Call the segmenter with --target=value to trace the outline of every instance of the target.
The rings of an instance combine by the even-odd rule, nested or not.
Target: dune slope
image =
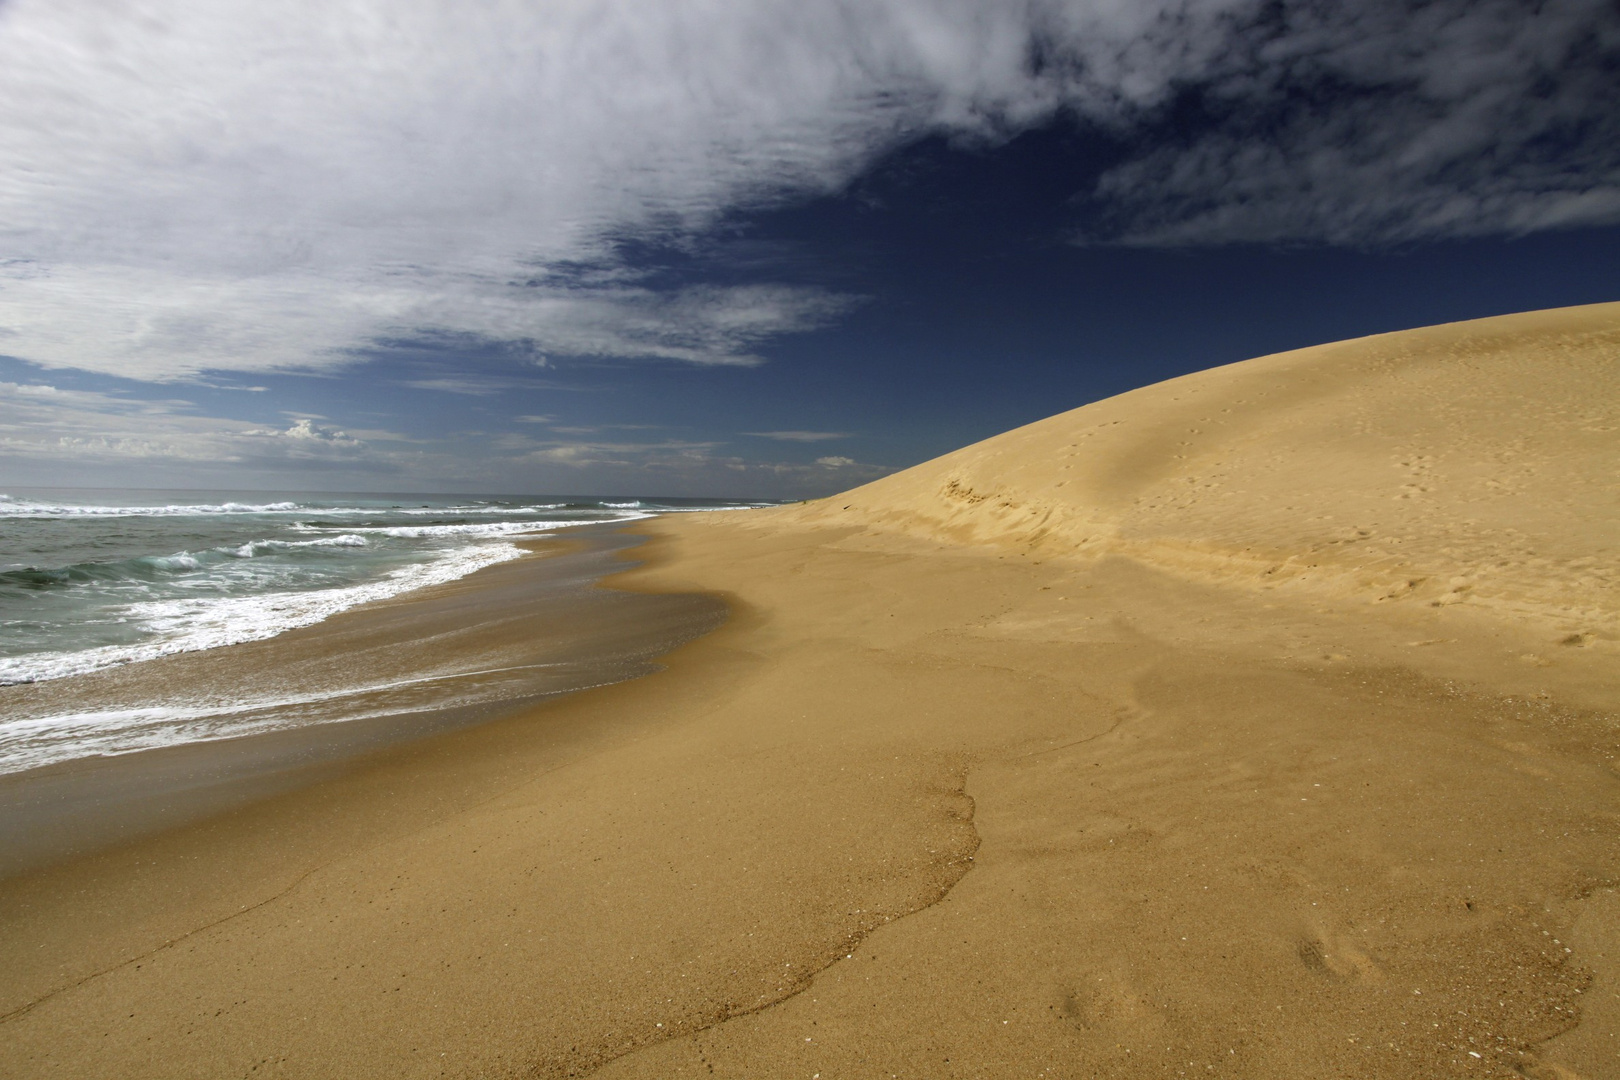
[[[809,520],[847,520],[962,542],[1004,545],[1046,555],[1083,556],[1118,553],[1193,577],[1267,587],[1295,586],[1343,597],[1401,605],[1465,603],[1506,616],[1534,617],[1569,635],[1613,638],[1620,621],[1620,303],[1528,313],[1380,335],[1273,355],[1174,379],[1048,418],[862,487],[800,515]]]

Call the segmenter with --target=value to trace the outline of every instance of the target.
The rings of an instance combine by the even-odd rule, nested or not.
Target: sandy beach
[[[725,624],[663,657],[661,671],[351,757],[308,782],[0,882],[0,1075],[20,1077],[1175,1077],[1514,1077],[1601,1080],[1620,1070],[1620,303],[1438,326],[1279,354],[1151,386],[1029,425],[831,499],[765,510],[666,517],[638,525],[641,564],[603,583],[619,593],[723,599]],[[522,560],[457,582],[457,603],[475,611],[515,586]],[[326,623],[301,634],[313,656],[339,640]],[[515,619],[489,631],[519,641],[533,629]]]
[[[201,735],[211,714],[256,732],[165,744],[142,752],[78,757],[25,771],[0,773],[0,879],[313,784],[378,749],[516,712],[559,694],[627,679],[658,669],[654,658],[724,621],[724,604],[702,595],[639,594],[593,588],[640,540],[608,528],[591,527],[523,542],[530,557],[494,567],[475,582],[461,580],[341,614],[313,627],[234,647],[173,654],[156,661],[108,668],[84,677],[0,686],[0,716],[103,716],[155,703],[202,713]]]

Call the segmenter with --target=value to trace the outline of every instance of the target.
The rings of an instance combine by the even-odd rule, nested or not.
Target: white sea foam
[[[493,564],[523,556],[525,551],[509,543],[487,543],[446,552],[429,561],[399,567],[377,581],[341,588],[232,597],[192,597],[129,604],[119,614],[155,636],[135,644],[106,646],[70,652],[38,653],[0,659],[0,684],[41,681],[86,673],[116,665],[272,637],[292,629],[313,624],[355,606],[456,579]]]
[[[471,523],[415,526],[357,526],[355,530],[399,538],[421,539],[439,537],[500,537],[528,533],[548,533],[559,529],[635,521],[652,515],[637,514],[612,517],[561,521]]]
[[[246,504],[231,502],[216,504],[181,504],[138,506],[112,506],[42,503],[0,495],[0,517],[110,517],[189,516],[233,514],[280,514],[296,512],[309,512],[312,508],[304,504],[285,502],[261,504]],[[339,510],[321,510],[322,514],[344,512]]]
[[[321,500],[185,502],[143,506],[75,505],[44,495],[33,501],[0,494],[0,536],[48,538],[19,544],[19,572],[48,556],[55,537],[67,532],[79,545],[71,555],[90,560],[61,568],[58,580],[32,582],[25,571],[13,585],[7,627],[31,627],[8,645],[45,651],[0,659],[0,684],[51,680],[173,654],[260,640],[321,621],[353,607],[444,582],[525,553],[512,540],[553,534],[570,528],[623,524],[663,514],[743,507],[664,506],[641,501],[520,504],[322,506]],[[504,668],[443,674],[274,700],[130,702],[128,708],[29,716],[12,707],[0,719],[0,774],[86,756],[109,755],[303,725],[399,714],[477,700],[497,690]]]
[[[301,726],[314,722],[345,722],[447,707],[441,696],[413,703],[393,698],[351,711],[340,707],[343,700],[407,690],[432,684],[479,679],[560,666],[556,664],[529,664],[462,672],[447,672],[297,695],[242,701],[192,701],[22,717],[0,722],[0,775],[90,756],[112,756],[192,742],[211,741]],[[302,708],[312,705],[323,706],[317,711]]]
[[[567,504],[559,503],[507,506],[481,504],[411,507],[383,506],[364,507],[346,506],[320,506],[305,502],[282,501],[258,504],[233,502],[215,503],[136,505],[114,506],[38,502],[0,494],[0,517],[148,517],[246,515],[288,515],[341,516],[395,514],[415,516],[451,516],[543,514],[565,509]],[[637,503],[604,503],[600,505],[618,509],[635,509],[642,504]]]
[[[673,507],[663,507],[656,510],[658,514],[729,512],[742,510],[766,508],[781,504],[761,502],[757,503],[741,503],[733,505],[719,506]]]
[[[200,568],[202,564],[194,555],[188,552],[183,552],[172,555],[166,556],[152,556],[144,557],[140,561],[151,567],[162,570],[194,570]]]
[[[353,533],[348,533],[303,541],[291,541],[270,539],[254,540],[228,551],[234,556],[241,558],[250,558],[269,552],[292,550],[303,548],[366,547],[370,542],[366,537]]]
[[[461,506],[400,508],[391,512],[412,515],[488,514],[510,514],[545,513],[565,508],[569,504],[561,503],[518,506],[504,506],[483,504]]]

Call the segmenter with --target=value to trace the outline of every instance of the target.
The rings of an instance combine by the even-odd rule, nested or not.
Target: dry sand
[[[664,672],[386,752],[317,786],[1,885],[0,1074],[11,1076],[1177,1077],[1620,1077],[1620,771],[1618,767],[1620,304],[1433,327],[1264,358],[1147,388],[1031,425],[828,501],[749,514],[687,516],[650,523],[649,561],[613,587],[723,594],[732,621],[672,655]]]

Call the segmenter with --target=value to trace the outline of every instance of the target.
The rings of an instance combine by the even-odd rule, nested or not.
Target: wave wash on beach
[[[626,523],[657,513],[736,508],[736,501],[418,496],[133,492],[18,490],[0,499],[0,686],[54,681],[166,656],[262,641],[363,605],[458,580],[476,571],[527,554],[517,543],[587,526]],[[350,683],[296,694],[270,693],[247,699],[200,694],[194,688],[171,687],[161,703],[63,708],[52,696],[40,695],[41,706],[13,702],[0,726],[0,774],[93,754],[121,753],[206,738],[221,738],[331,715],[354,718],[339,702],[433,679],[403,678],[384,684],[359,676]]]

